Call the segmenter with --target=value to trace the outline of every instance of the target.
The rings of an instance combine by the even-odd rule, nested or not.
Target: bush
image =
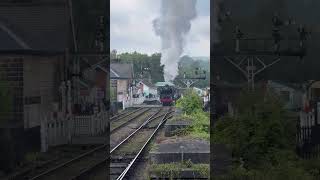
[[[295,142],[295,134],[296,122],[293,122],[287,119],[281,103],[274,97],[260,92],[254,93],[249,93],[245,92],[239,99],[237,104],[238,110],[238,114],[234,117],[224,117],[216,122],[212,136],[214,142],[227,144],[231,148],[234,157],[238,158],[242,157],[245,162],[245,166],[248,168],[253,168],[266,162],[270,162],[273,166],[279,164],[281,160],[277,156],[276,154],[285,152],[288,154],[294,154]]]
[[[215,179],[213,180],[281,180],[285,179],[292,180],[313,180],[314,178],[307,172],[301,168],[296,166],[289,163],[288,163],[277,166],[267,167],[262,168],[258,170],[250,170],[240,167],[234,168],[232,172],[228,175],[213,178]]]
[[[190,161],[192,160],[186,160],[186,161],[170,163],[162,164],[153,164],[151,167],[151,172],[158,176],[163,177],[168,177],[171,179],[173,179],[179,176],[183,169],[191,169],[195,172],[199,173],[202,176],[206,177],[210,177],[210,168],[209,164],[195,164]]]
[[[271,179],[280,180],[284,179],[297,180],[302,179],[309,180],[318,178],[320,174],[320,163],[319,159],[301,160],[295,152],[295,144],[296,122],[286,117],[287,113],[283,108],[281,101],[276,97],[269,94],[259,91],[254,93],[244,92],[237,103],[238,114],[234,117],[224,117],[218,120],[215,125],[213,130],[212,139],[214,142],[227,144],[232,151],[234,159],[238,159],[242,158],[244,161],[244,165],[240,167],[239,163],[234,163],[234,167],[229,175],[222,177],[217,177],[213,179],[244,180],[267,180]]]
[[[198,111],[190,115],[181,115],[173,118],[172,121],[185,120],[189,121],[191,122],[191,126],[187,127],[189,128],[179,129],[175,130],[173,133],[178,136],[185,136],[189,135],[193,137],[203,139],[209,141],[210,139],[209,130],[210,132],[210,123],[209,114],[202,111]]]
[[[198,96],[196,92],[192,90],[188,90],[184,95],[182,98],[178,99],[176,103],[176,107],[181,108],[183,112],[189,115],[194,113],[198,111],[202,111],[202,101],[200,97]]]

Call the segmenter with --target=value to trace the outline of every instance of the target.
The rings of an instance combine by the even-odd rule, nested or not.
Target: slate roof
[[[64,51],[68,46],[68,42],[69,24],[67,12],[68,12],[66,4],[58,1],[53,3],[48,0],[41,0],[44,2],[34,3],[0,3],[0,35],[1,41],[0,46],[0,50],[25,50],[52,51]]]
[[[132,64],[125,64],[115,63],[111,63],[110,66],[110,79],[132,79],[133,77],[133,69]]]
[[[287,87],[298,91],[302,91],[303,89],[302,85],[300,85],[295,83],[291,83],[275,80],[271,80],[270,79],[269,84],[271,83],[275,83],[279,85]]]
[[[176,86],[172,83],[170,82],[158,82],[154,85],[158,87],[167,85],[172,86]]]
[[[139,81],[141,82],[150,88],[156,88],[156,86],[148,81],[145,80],[141,80],[143,81]]]

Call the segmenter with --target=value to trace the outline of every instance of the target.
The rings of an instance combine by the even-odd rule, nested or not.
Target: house
[[[204,96],[205,91],[199,88],[193,87],[193,89],[198,95],[199,96],[201,97]]]
[[[140,87],[139,90],[140,88],[142,95],[143,93],[143,96],[147,97],[151,96],[153,97],[157,95],[157,87],[153,84],[148,81],[144,80],[143,80],[139,82],[138,85]]]
[[[66,1],[62,0],[36,0],[32,1],[14,0],[5,0],[0,2],[0,82],[5,82],[4,84],[10,91],[8,96],[12,98],[12,103],[8,112],[0,114],[1,123],[0,128],[0,134],[7,133],[12,135],[1,139],[1,144],[12,144],[9,146],[1,146],[0,151],[5,152],[0,158],[5,161],[0,166],[1,171],[5,168],[13,168],[12,165],[23,160],[27,152],[35,151],[39,151],[41,146],[40,129],[40,124],[44,121],[44,117],[51,115],[53,111],[58,111],[61,107],[61,94],[58,88],[63,84],[70,89],[68,81],[72,78],[69,73],[70,67],[69,65],[73,44],[71,40],[71,30],[69,10]]]
[[[273,81],[269,80],[267,85],[268,89],[272,89],[282,100],[285,104],[285,108],[291,110],[296,110],[301,109],[302,103],[302,99],[303,93],[302,88],[293,84],[280,82],[278,81]]]
[[[26,1],[22,2],[16,1],[12,1],[0,2],[0,65],[1,80],[5,81],[9,84],[13,101],[13,105],[10,113],[0,115],[7,120],[6,127],[19,127],[30,128],[40,125],[41,117],[59,107],[59,87],[62,81],[66,81],[70,78],[67,73],[68,66],[66,62],[69,56],[68,50],[73,46],[69,38],[71,32],[69,11],[65,1],[60,0],[55,2],[45,1],[32,2]]]
[[[85,61],[82,61],[80,67],[82,74],[79,80],[80,84],[79,103],[80,109],[78,110],[80,114],[88,114],[87,110],[84,110],[88,104],[92,105],[98,108],[98,111],[108,111],[109,102],[107,102],[107,93],[109,82],[109,72],[107,69],[107,61],[104,57],[103,59],[96,58]],[[92,113],[94,112],[89,112]]]
[[[110,81],[111,85],[110,94],[114,99],[117,102],[121,102],[129,97],[130,90],[132,85],[134,75],[133,70],[133,65],[131,64],[111,63],[110,66]]]

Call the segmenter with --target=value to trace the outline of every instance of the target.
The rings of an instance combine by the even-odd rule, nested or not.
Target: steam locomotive
[[[164,85],[166,86],[158,87],[158,91],[160,96],[160,102],[161,102],[163,106],[172,106],[174,104],[175,98],[176,90],[174,86]]]

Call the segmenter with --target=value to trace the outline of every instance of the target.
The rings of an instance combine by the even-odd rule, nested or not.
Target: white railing
[[[142,96],[138,98],[132,98],[132,101],[134,105],[138,105],[143,103],[145,101],[145,97]]]
[[[73,120],[73,135],[75,136],[82,135],[86,135],[93,136],[101,134],[105,132],[107,127],[107,120],[106,113],[99,113],[94,115],[88,116],[75,116]]]
[[[298,130],[297,139],[298,146],[302,146],[305,142],[310,140],[312,128],[315,124],[315,120],[314,109],[311,109],[313,110],[309,112],[305,112],[301,111],[300,114],[300,126]]]
[[[62,117],[52,118],[54,117],[48,118],[44,118],[44,121],[41,122],[41,137],[42,151],[47,151],[48,147],[60,145],[67,144],[72,142],[72,137],[84,135],[85,136],[95,136],[103,134],[107,130],[108,126],[108,119],[107,112],[101,112],[93,115],[79,116]]]
[[[315,125],[315,121],[314,110],[313,108],[311,112],[305,112],[301,111],[300,114],[300,127],[311,127]]]

